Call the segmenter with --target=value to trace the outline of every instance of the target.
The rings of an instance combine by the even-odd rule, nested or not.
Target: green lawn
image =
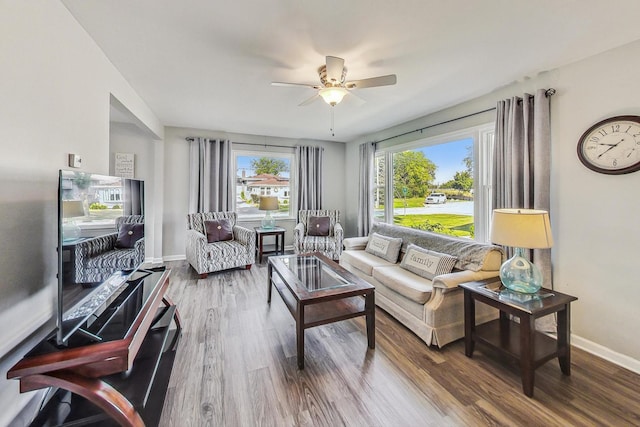
[[[467,215],[445,214],[415,214],[411,215],[395,215],[394,219],[394,223],[398,225],[419,229],[433,231],[440,233],[461,237],[474,237],[474,231],[473,217]]]

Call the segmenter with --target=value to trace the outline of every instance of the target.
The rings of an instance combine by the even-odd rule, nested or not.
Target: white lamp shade
[[[348,93],[346,89],[339,87],[326,87],[319,90],[319,94],[324,100],[328,104],[334,106],[342,101],[345,95]]]
[[[80,217],[85,216],[85,214],[82,200],[64,200],[62,203],[62,214],[63,218],[69,218]]]
[[[277,197],[269,196],[262,196],[260,197],[259,206],[259,210],[271,211],[272,210],[279,210],[278,199]]]
[[[553,240],[548,212],[543,210],[527,209],[495,209],[493,213],[491,233],[491,241],[494,243],[517,248],[538,249],[553,247]]]

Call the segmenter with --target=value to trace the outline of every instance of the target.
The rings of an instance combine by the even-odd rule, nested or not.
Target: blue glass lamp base
[[[267,211],[266,215],[265,216],[262,220],[261,225],[263,229],[273,229],[275,226],[275,220],[271,215],[270,211]]]
[[[513,291],[529,294],[535,293],[541,288],[542,282],[542,276],[540,271],[537,267],[524,257],[524,250],[521,248],[516,248],[514,256],[503,263],[500,269],[500,277],[502,282],[505,287]]]

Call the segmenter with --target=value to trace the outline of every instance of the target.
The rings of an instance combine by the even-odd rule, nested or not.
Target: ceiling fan
[[[334,106],[341,102],[344,97],[348,94],[362,102],[362,98],[357,97],[350,89],[357,89],[390,85],[395,85],[397,81],[396,75],[394,74],[351,81],[346,81],[347,68],[344,65],[344,59],[332,56],[327,56],[325,65],[321,66],[318,70],[320,80],[320,84],[289,83],[283,82],[272,82],[272,86],[279,86],[308,87],[319,90],[314,96],[302,102],[299,106],[305,106],[310,104],[320,97],[329,105]]]

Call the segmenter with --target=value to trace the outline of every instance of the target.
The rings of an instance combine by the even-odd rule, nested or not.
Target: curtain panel
[[[493,177],[494,187],[492,204],[493,209],[508,208],[541,209],[550,212],[550,176],[551,154],[550,117],[550,100],[545,89],[539,89],[534,95],[526,94],[521,98],[515,97],[498,102],[495,131],[496,138],[495,143]],[[543,286],[552,288],[551,249],[534,249],[530,258],[540,269],[543,275]],[[509,257],[513,254],[512,249],[508,247]]]
[[[375,163],[375,142],[362,143],[359,147],[359,182],[358,205],[358,211],[357,230],[358,236],[368,236],[369,234],[373,219],[373,194]]]
[[[323,147],[301,146],[296,146],[295,151],[295,161],[298,169],[297,174],[298,193],[297,196],[297,211],[302,210],[317,210],[322,209],[322,183],[323,151]]]
[[[189,213],[229,211],[233,205],[233,186],[235,182],[231,167],[232,143],[228,140],[214,140],[206,138],[196,138],[190,143],[190,162],[189,199]]]

